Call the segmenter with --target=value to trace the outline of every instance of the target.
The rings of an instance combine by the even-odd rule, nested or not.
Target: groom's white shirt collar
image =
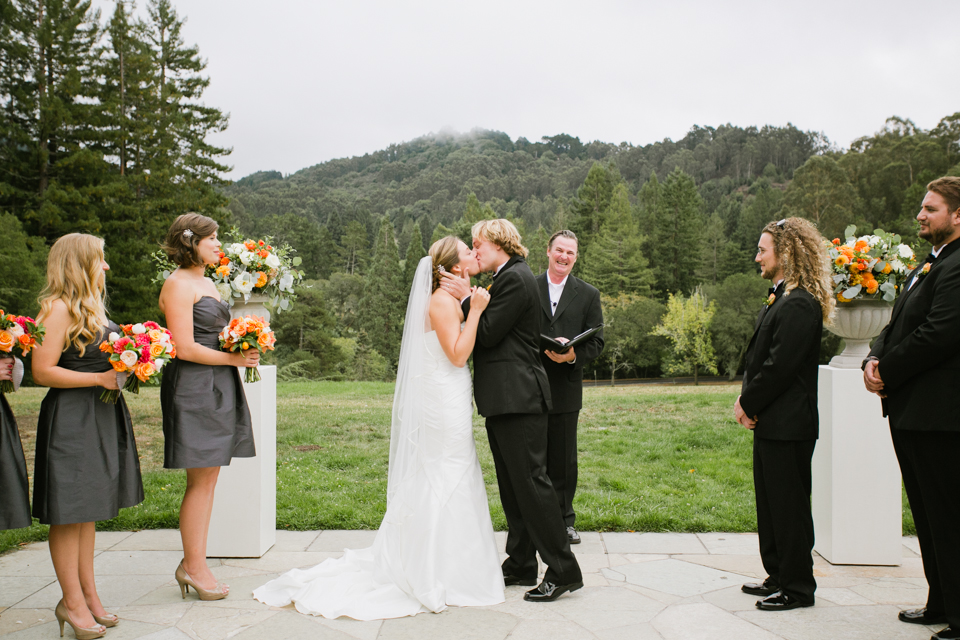
[[[500,270],[509,262],[509,256],[508,259],[496,268],[494,275],[498,275]]]

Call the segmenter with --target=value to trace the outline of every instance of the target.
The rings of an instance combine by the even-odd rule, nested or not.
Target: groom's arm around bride
[[[540,316],[537,282],[524,259],[527,252],[515,227],[508,220],[484,220],[472,227],[473,243],[481,271],[495,272],[488,306],[479,323],[474,354],[474,394],[479,413],[486,418],[486,428],[496,468],[501,499],[509,529],[506,548],[508,558],[502,565],[506,585],[535,585],[538,576],[537,551],[547,567],[543,582],[524,596],[527,601],[550,601],[582,586],[581,571],[571,551],[557,498],[546,472],[547,452],[547,412],[551,405],[549,384],[539,356]]]

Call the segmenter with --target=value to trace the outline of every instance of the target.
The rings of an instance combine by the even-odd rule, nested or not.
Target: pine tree
[[[656,219],[655,234],[651,257],[656,270],[657,282],[656,287],[662,294],[686,291],[691,291],[696,284],[696,272],[700,264],[700,222],[699,209],[701,201],[693,179],[678,167],[670,173],[661,188],[659,211]]]
[[[368,345],[386,358],[394,367],[398,358],[407,297],[407,291],[403,290],[403,275],[399,267],[398,247],[395,239],[393,226],[388,216],[383,216],[374,249],[374,257],[369,271],[364,280],[364,289],[358,311],[358,322],[360,329],[366,332]]]
[[[532,236],[526,245],[529,253],[526,259],[527,264],[535,275],[540,274],[547,270],[548,266],[548,241],[550,236],[541,224],[537,230],[536,234]]]
[[[593,238],[599,231],[603,214],[609,205],[615,183],[609,171],[596,161],[589,171],[582,186],[578,189],[574,203],[574,210],[573,231],[577,234],[581,253],[586,253]]]
[[[627,187],[623,182],[614,188],[609,208],[604,212],[604,220],[599,233],[590,247],[589,254],[584,260],[583,277],[605,295],[614,296],[624,293],[647,295],[654,281],[654,277],[642,252],[643,238],[639,233],[630,205]]]
[[[342,236],[339,251],[341,262],[342,271],[350,275],[364,273],[368,252],[368,244],[366,228],[360,223],[354,220],[348,223]]]
[[[409,292],[411,288],[418,265],[421,259],[427,254],[423,246],[422,237],[419,224],[415,224],[411,233],[410,241],[407,250],[404,265],[403,291]]]

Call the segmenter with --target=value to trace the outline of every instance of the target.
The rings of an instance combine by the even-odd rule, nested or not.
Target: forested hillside
[[[437,237],[452,231],[467,239],[471,222],[500,215],[514,220],[524,234],[535,273],[545,269],[545,240],[555,229],[573,228],[582,239],[578,274],[599,287],[604,295],[608,350],[596,367],[598,375],[653,375],[684,370],[671,361],[667,343],[649,332],[662,319],[669,294],[688,295],[699,285],[716,306],[710,333],[720,369],[732,375],[738,369],[767,285],[757,276],[752,260],[761,228],[769,221],[791,215],[807,216],[831,239],[853,222],[864,232],[880,227],[903,234],[908,242],[916,242],[914,218],[929,180],[947,173],[960,173],[960,113],[945,118],[931,132],[918,129],[911,121],[891,117],[876,134],[862,138],[845,151],[835,149],[823,134],[787,127],[693,127],[683,139],[640,146],[582,141],[565,133],[533,142],[482,129],[463,135],[431,135],[364,156],[330,161],[285,177],[277,172],[260,172],[241,179],[225,189],[234,222],[250,235],[276,235],[299,248],[309,277],[319,280],[309,295],[324,322],[313,328],[289,315],[282,325],[280,356],[301,362],[294,370],[312,375],[355,375],[366,360],[353,361],[357,346],[377,364],[364,373],[389,371],[400,329],[377,331],[368,314],[403,314],[403,295],[392,301],[386,291],[404,292],[411,274],[409,267]],[[824,359],[832,356],[840,341],[825,338]]]

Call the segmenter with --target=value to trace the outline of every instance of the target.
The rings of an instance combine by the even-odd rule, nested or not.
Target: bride
[[[253,591],[256,599],[273,607],[294,603],[299,612],[331,618],[342,616],[365,620],[410,616],[425,611],[440,612],[448,606],[485,606],[504,602],[504,583],[472,430],[472,382],[465,363],[473,349],[479,318],[489,301],[488,292],[476,287],[465,323],[459,302],[438,286],[443,270],[467,279],[480,270],[473,251],[457,238],[450,235],[434,243],[418,265],[408,302],[393,407],[386,512],[372,547],[346,551],[340,559],[329,559],[311,569],[293,569]]]

